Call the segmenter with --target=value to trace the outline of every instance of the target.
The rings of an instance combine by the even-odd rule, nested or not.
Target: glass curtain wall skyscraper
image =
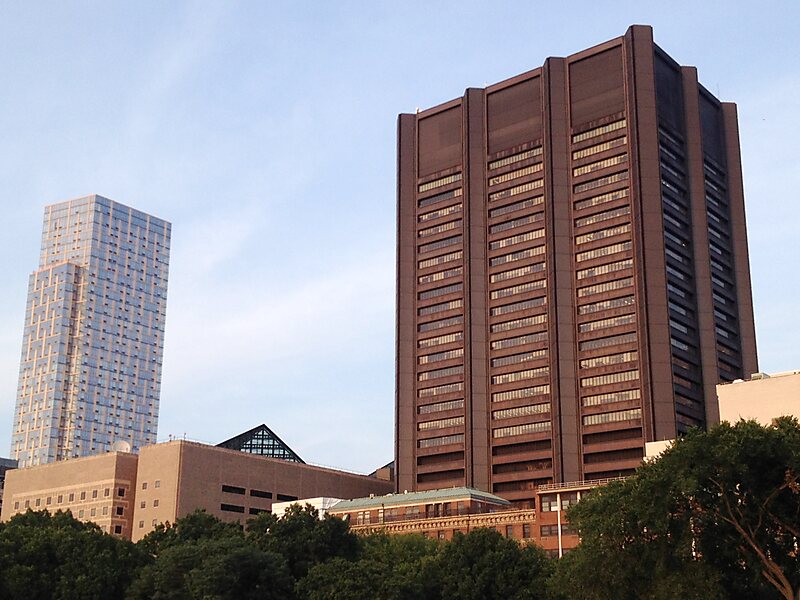
[[[97,195],[93,195],[45,207],[39,268],[30,275],[11,452],[23,467],[105,452],[116,448],[134,451],[156,441],[162,364],[171,224],[165,221]]]
[[[541,67],[435,107],[399,117],[396,473],[399,490],[419,490],[466,485],[494,493],[521,505],[533,502],[537,485],[628,475],[641,463],[646,442],[672,439],[691,428],[717,422],[715,384],[749,375],[757,370],[736,107],[720,101],[699,84],[695,68],[681,66],[654,43],[650,27],[632,26],[624,36],[564,58],[548,58]]]

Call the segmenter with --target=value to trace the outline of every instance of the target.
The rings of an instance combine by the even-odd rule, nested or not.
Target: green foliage
[[[794,419],[782,419],[773,427],[763,427],[754,422],[725,423],[706,432],[691,431],[655,462],[642,466],[634,477],[598,489],[568,512],[571,523],[579,529],[583,540],[578,549],[561,561],[551,585],[567,597],[596,598],[796,598],[800,581],[800,558],[796,549],[800,536],[800,428]],[[591,576],[602,570],[605,575],[602,579]]]
[[[58,512],[51,514],[47,511],[36,512],[30,511],[13,517],[6,523],[0,524],[0,598],[24,598],[28,600],[49,600],[54,599],[75,600],[121,598],[137,570],[147,562],[147,556],[132,543],[105,534],[97,525],[78,521],[68,512]]]

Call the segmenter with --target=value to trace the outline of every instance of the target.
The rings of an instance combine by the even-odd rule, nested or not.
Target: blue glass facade
[[[39,268],[30,276],[11,453],[23,467],[105,452],[115,448],[137,449],[156,441],[162,364],[171,224],[97,195],[46,206]]]

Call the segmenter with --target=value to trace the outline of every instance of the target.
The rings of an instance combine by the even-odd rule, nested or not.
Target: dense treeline
[[[583,544],[561,560],[550,560],[536,546],[522,546],[492,530],[478,529],[445,543],[419,536],[354,535],[343,520],[319,517],[313,508],[293,506],[281,520],[265,512],[241,527],[199,512],[157,529],[136,544],[107,535],[95,525],[79,522],[67,513],[27,512],[0,525],[0,598],[17,599],[300,599],[507,599],[716,598],[797,599],[800,578],[800,425],[786,418],[768,429],[751,422],[690,433],[657,461],[643,466],[633,478],[598,489],[569,511],[570,522],[580,530]]]

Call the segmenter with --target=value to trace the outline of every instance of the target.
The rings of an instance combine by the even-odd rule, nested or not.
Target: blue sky
[[[0,0],[0,233],[0,456],[9,449],[28,276],[37,263],[44,205],[95,192],[172,221],[173,235],[159,438],[175,435],[215,443],[265,421],[307,461],[367,472],[391,459],[393,450],[395,163],[397,113],[428,107],[461,95],[466,87],[482,86],[539,66],[547,56],[563,56],[622,34],[630,23],[653,24],[656,42],[681,63],[698,66],[700,81],[722,99],[738,102],[760,367],[768,373],[800,368],[798,258],[800,122],[797,116],[800,94],[800,5],[796,2],[417,2],[11,2]]]

